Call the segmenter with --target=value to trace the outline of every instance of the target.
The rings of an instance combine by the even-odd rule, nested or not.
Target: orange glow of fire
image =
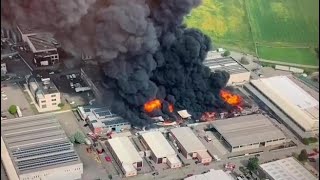
[[[144,110],[149,113],[154,111],[158,109],[161,109],[162,105],[161,106],[161,101],[159,99],[155,99],[155,100],[150,101],[144,104]]]
[[[168,106],[169,110],[170,113],[171,111],[171,114],[174,110],[174,106],[171,104],[169,104],[169,108]]]
[[[229,91],[225,90],[221,90],[220,92],[220,96],[222,97],[224,101],[233,106],[239,106],[241,104],[242,100],[241,96],[234,94],[233,94]]]

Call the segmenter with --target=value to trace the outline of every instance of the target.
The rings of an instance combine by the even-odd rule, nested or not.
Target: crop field
[[[319,18],[319,0],[203,0],[202,5],[195,9],[186,17],[185,22],[188,27],[198,28],[211,37],[215,47],[219,46],[234,50],[252,54],[258,56],[263,59],[286,62],[288,63],[318,66],[318,59],[314,52],[314,48],[318,46]]]

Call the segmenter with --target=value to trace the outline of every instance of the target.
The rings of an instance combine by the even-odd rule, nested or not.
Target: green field
[[[192,27],[199,28],[213,39],[214,45],[223,47],[256,55],[264,59],[281,61],[290,63],[294,63],[308,65],[318,65],[318,60],[314,53],[313,49],[318,46],[319,19],[318,15],[319,9],[319,0],[203,0],[202,5],[192,11],[190,15],[184,20],[188,27]]]

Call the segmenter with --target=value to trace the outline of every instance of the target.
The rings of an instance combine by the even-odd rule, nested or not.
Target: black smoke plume
[[[219,92],[226,84],[229,78],[229,74],[223,71],[213,73],[206,67],[202,65],[207,53],[211,48],[211,42],[209,38],[198,30],[185,28],[182,23],[184,16],[201,3],[201,0],[70,0],[66,1],[60,0],[41,1],[37,0],[2,0],[0,2],[12,10],[1,14],[2,20],[13,22],[25,22],[50,29],[54,32],[67,50],[79,56],[79,49],[94,49],[105,75],[105,94],[104,101],[114,112],[128,119],[135,125],[141,126],[151,123],[150,116],[144,110],[142,105],[151,100],[159,98],[162,102],[162,109],[155,111],[152,115],[161,115],[166,118],[175,119],[175,115],[168,110],[169,105],[173,104],[177,110],[186,109],[196,118],[206,111],[216,111],[222,108],[226,108],[226,104],[219,98]]]

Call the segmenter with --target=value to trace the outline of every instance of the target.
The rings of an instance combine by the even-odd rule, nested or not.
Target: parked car
[[[106,156],[105,159],[107,162],[112,162],[112,160],[110,156]]]
[[[193,176],[193,174],[188,174],[187,177],[189,177]]]

